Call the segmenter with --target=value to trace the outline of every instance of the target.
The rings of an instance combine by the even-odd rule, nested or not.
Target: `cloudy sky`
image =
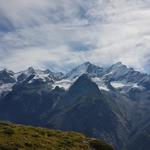
[[[7,68],[15,70],[22,70],[30,66],[41,68],[49,68],[55,70],[62,70],[66,71],[74,66],[75,66],[86,61],[90,61],[98,65],[108,65],[120,61],[127,65],[135,68],[135,69],[150,73],[150,66],[149,68],[150,60],[150,0],[0,0],[0,68]]]

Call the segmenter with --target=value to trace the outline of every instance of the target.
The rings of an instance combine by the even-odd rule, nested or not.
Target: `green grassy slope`
[[[88,138],[81,134],[73,132],[65,132],[53,130],[49,130],[44,128],[37,128],[29,126],[16,125],[8,123],[0,123],[0,150],[114,150],[111,145],[109,145],[102,141]]]

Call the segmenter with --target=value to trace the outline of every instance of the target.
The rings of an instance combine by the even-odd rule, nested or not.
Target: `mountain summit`
[[[86,62],[78,66],[72,70],[68,73],[66,74],[66,78],[73,79],[83,74],[88,74],[92,76],[98,76],[102,74],[103,72],[103,68],[100,67],[93,64],[89,62]]]

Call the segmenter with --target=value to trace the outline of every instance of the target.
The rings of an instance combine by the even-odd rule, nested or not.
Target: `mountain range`
[[[145,73],[140,72],[128,67],[120,62],[119,62],[108,67],[99,67],[89,62],[85,62],[65,74],[58,72],[53,72],[49,70],[43,70],[35,69],[31,67],[26,70],[15,73],[15,72],[5,69],[0,71],[0,120],[10,121],[16,123],[45,127],[52,129],[59,129],[67,131],[75,131],[83,133],[90,137],[101,138],[114,145],[117,150],[149,150],[150,144],[150,107],[149,109],[150,101],[150,75]]]

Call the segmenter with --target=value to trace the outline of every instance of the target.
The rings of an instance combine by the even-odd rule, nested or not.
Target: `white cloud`
[[[99,65],[108,65],[120,61],[139,70],[146,71],[145,68],[149,62],[150,50],[150,2],[147,0],[95,0],[91,1],[77,0],[72,1],[68,0],[25,0],[27,1],[14,0],[8,3],[7,0],[0,0],[0,16],[3,15],[9,19],[15,28],[15,30],[6,33],[1,33],[0,40],[0,50],[1,66],[17,70],[23,69],[29,66],[42,67],[52,66],[55,69],[66,70],[73,66],[88,60]],[[75,51],[71,45],[72,42],[87,45],[92,45],[92,48],[87,51]]]

